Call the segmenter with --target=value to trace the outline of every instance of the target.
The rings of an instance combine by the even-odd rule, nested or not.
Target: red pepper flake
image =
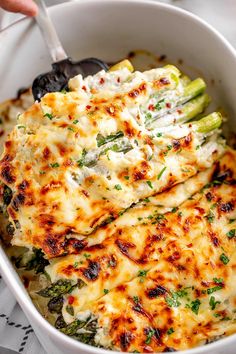
[[[191,243],[190,243],[186,246],[189,248],[190,248],[194,245]]]
[[[72,305],[74,301],[74,296],[69,295],[71,296],[68,297],[68,301],[69,305]]]
[[[84,91],[88,91],[87,90],[86,86],[82,86],[82,88]]]
[[[72,120],[73,119],[71,115],[69,115],[68,118],[70,120]]]
[[[87,105],[86,107],[86,111],[87,110],[91,109],[91,105]]]
[[[171,103],[167,102],[166,105],[167,108],[171,108]]]
[[[104,84],[105,81],[104,78],[101,78],[99,82],[101,85]]]
[[[151,103],[148,107],[148,110],[154,111],[155,109],[154,105],[152,104]]]
[[[161,78],[160,81],[161,84],[166,85],[170,84],[170,82],[167,78],[163,77],[165,78]]]
[[[118,76],[117,81],[119,84],[121,80],[120,81],[120,77],[119,78]]]
[[[182,114],[183,113],[182,110],[179,109],[177,110],[178,114]]]

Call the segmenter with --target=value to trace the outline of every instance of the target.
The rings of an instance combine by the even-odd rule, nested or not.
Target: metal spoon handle
[[[55,28],[49,15],[44,1],[42,0],[36,0],[35,2],[37,3],[39,11],[38,10],[38,14],[36,17],[36,21],[44,38],[48,48],[53,61],[53,62],[57,62],[65,59],[68,58],[68,57],[64,50],[56,32]]]

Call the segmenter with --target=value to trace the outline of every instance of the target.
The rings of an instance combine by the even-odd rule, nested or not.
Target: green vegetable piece
[[[197,315],[198,315],[199,309],[201,303],[199,299],[195,299],[197,300],[192,301],[190,305],[191,310]]]
[[[120,131],[116,133],[105,137],[100,134],[98,134],[97,139],[97,146],[99,147],[103,145],[113,141],[124,136],[124,133]]]
[[[162,176],[167,167],[164,167],[160,172],[157,177],[158,181]]]
[[[150,344],[153,336],[154,336],[155,332],[155,330],[151,328],[149,329],[148,330],[146,336],[147,336],[145,342],[146,344]]]
[[[228,263],[230,260],[226,254],[224,253],[223,252],[220,256],[220,258],[221,262],[225,265],[228,264]]]
[[[215,297],[213,296],[211,296],[209,302],[209,304],[211,308],[211,310],[214,310],[216,308],[217,304],[218,304],[222,303],[219,301],[215,301]]]
[[[61,279],[59,280],[48,287],[39,291],[38,293],[40,296],[47,297],[51,297],[51,298],[60,296],[60,295],[68,293],[72,288],[73,286],[70,280],[65,280]]]
[[[207,294],[212,294],[212,293],[222,289],[224,287],[221,285],[220,285],[207,289]]]
[[[67,305],[66,308],[67,313],[71,315],[72,316],[74,316],[74,310],[73,306],[69,305]]]
[[[55,313],[60,314],[63,306],[63,297],[61,296],[57,296],[59,297],[55,297],[51,299],[50,300],[48,303],[48,309],[51,313]]]
[[[226,233],[227,237],[230,239],[234,237],[235,237],[236,231],[236,229],[231,229],[230,231]]]
[[[222,117],[221,113],[217,112],[214,112],[206,116],[198,121],[195,121],[191,123],[193,128],[199,133],[208,133],[220,127],[222,123]]]

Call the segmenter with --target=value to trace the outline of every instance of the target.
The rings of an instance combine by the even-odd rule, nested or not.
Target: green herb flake
[[[79,263],[78,262],[74,262],[74,263],[73,267],[76,268],[78,267]]]
[[[224,287],[221,285],[220,285],[207,289],[207,294],[212,294],[212,293],[222,289]]]
[[[39,171],[40,176],[41,175],[43,175],[47,172],[43,171]]]
[[[146,344],[150,344],[153,336],[155,333],[154,329],[150,328],[147,333],[147,337],[145,342]]]
[[[107,289],[105,289],[103,290],[105,295],[109,293],[109,290]]]
[[[17,128],[18,129],[26,129],[26,126],[22,125],[18,125]]]
[[[220,284],[224,282],[223,278],[218,278],[214,277],[213,280],[215,283]]]
[[[147,182],[146,180],[146,182],[149,187],[149,188],[153,189],[153,187],[152,182],[148,180]]]
[[[80,121],[76,119],[76,120],[73,121],[73,124],[76,124]]]
[[[218,304],[222,303],[219,301],[215,301],[215,297],[213,296],[211,296],[209,302],[209,304],[211,308],[211,310],[214,310],[216,308],[217,304]]]
[[[43,117],[46,117],[50,119],[51,121],[53,119],[53,115],[49,113],[47,113],[43,115],[45,116]]]
[[[236,231],[236,229],[231,229],[230,231],[226,233],[226,236],[230,239],[234,237],[235,237]]]
[[[68,130],[74,132],[75,132],[75,131],[73,127],[67,127]]]
[[[174,331],[173,327],[172,326],[171,329],[170,327],[167,331],[167,334],[170,335],[175,332]]]
[[[138,296],[133,296],[133,300],[135,304],[138,304],[140,300]]]
[[[179,209],[177,207],[173,207],[175,208],[172,208],[171,212],[173,213],[177,213],[175,212]]]
[[[162,132],[161,134],[160,132],[156,134],[156,137],[162,137]]]
[[[122,190],[122,188],[120,184],[116,184],[114,187],[115,189],[119,191],[120,190]]]
[[[164,167],[160,172],[157,177],[158,181],[162,176],[167,167]]]
[[[201,306],[201,303],[199,299],[195,299],[197,300],[192,301],[190,305],[190,307],[192,311],[193,312],[197,315],[198,315],[200,304]]]
[[[129,176],[125,176],[123,177],[127,180],[129,180]]]
[[[60,166],[59,163],[55,162],[57,163],[52,163],[48,165],[53,168],[58,168]]]
[[[205,217],[209,223],[213,223],[215,218],[215,216],[211,210],[210,213],[207,215]]]
[[[169,307],[178,307],[182,304],[178,301],[178,298],[174,298],[169,296],[168,295],[165,299],[166,302]]]
[[[84,148],[81,155],[81,157],[77,162],[77,163],[79,167],[83,167],[85,163],[85,159],[87,152]]]
[[[91,257],[91,255],[86,253],[84,253],[83,256],[87,259]]]
[[[148,272],[148,270],[139,270],[138,273],[138,277],[140,277],[140,282],[143,283],[144,282],[144,278],[145,278]]]
[[[225,265],[228,264],[228,263],[230,260],[226,254],[224,253],[223,252],[220,256],[220,258],[221,262]]]
[[[161,99],[160,102],[159,100],[155,106],[155,109],[158,110],[160,110],[164,108],[165,106],[165,99]]]
[[[74,309],[71,305],[67,305],[66,308],[67,313],[71,315],[72,316],[74,316]]]

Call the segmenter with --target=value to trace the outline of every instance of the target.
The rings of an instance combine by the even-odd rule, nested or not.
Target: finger
[[[36,15],[38,10],[37,6],[34,2],[33,0],[0,0],[0,7],[1,7],[7,11],[14,12],[19,12],[25,15],[30,16],[34,16]]]

